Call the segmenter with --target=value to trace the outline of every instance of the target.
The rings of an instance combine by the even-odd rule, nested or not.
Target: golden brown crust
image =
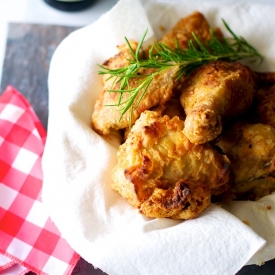
[[[105,75],[103,78],[104,86],[103,90],[95,105],[92,117],[92,126],[95,131],[102,135],[108,135],[111,129],[124,129],[130,126],[130,116],[129,111],[120,118],[120,111],[121,107],[111,106],[112,107],[106,105],[115,105],[119,100],[119,93],[110,93],[106,91],[109,89],[119,89],[119,85],[112,86],[112,80],[107,81],[109,75]],[[147,110],[159,105],[161,106],[167,102],[172,95],[177,93],[181,90],[184,78],[180,79],[179,81],[175,81],[174,77],[177,69],[177,67],[173,67],[156,76],[150,85],[140,105],[134,112],[132,118],[132,124],[137,119],[144,110]],[[194,32],[204,44],[210,39],[210,27],[204,16],[198,12],[194,12],[193,14],[180,20],[171,31],[166,34],[160,41],[172,48],[175,46],[175,39],[177,39],[182,49],[188,47],[188,40],[193,38],[192,32]],[[104,66],[114,69],[124,67],[130,64],[128,60],[133,58],[126,44],[125,44],[118,47],[119,53],[105,62],[104,61]],[[139,72],[142,75],[153,73],[155,69],[143,69]],[[129,41],[134,51],[137,47],[137,42],[133,41]],[[131,80],[130,86],[132,88],[137,86],[137,81]],[[128,100],[129,93],[124,93],[122,101]],[[217,36],[222,37],[221,31],[217,30]],[[141,56],[145,54],[141,50],[140,54]],[[134,105],[139,99],[139,95],[136,99]]]
[[[188,49],[188,41],[192,40],[196,45],[197,43],[194,38],[193,34],[195,34],[200,41],[207,47],[207,42],[211,39],[210,26],[204,15],[197,11],[196,11],[188,16],[180,19],[171,30],[166,33],[162,38],[160,42],[166,45],[172,49],[175,49],[176,45],[176,40],[180,49]],[[180,95],[183,88],[184,84],[185,77],[182,77],[174,83],[173,92],[174,95]],[[220,40],[223,40],[223,35],[220,29],[216,28],[214,31],[215,36]]]
[[[248,182],[261,177],[266,177],[275,170],[275,129],[269,125],[255,124],[237,123],[220,136],[216,142],[216,145],[221,149],[223,153],[227,155],[231,162],[232,171],[235,175],[235,186]]]
[[[233,188],[232,187],[232,192],[233,194],[235,199],[242,200],[251,200],[255,201],[274,192],[275,192],[275,178],[271,176],[267,176],[267,177],[258,178],[248,182],[245,182],[241,184],[237,185]]]
[[[107,106],[110,105],[115,105],[119,102],[120,93],[108,92],[109,89],[117,90],[120,89],[120,84],[113,85],[113,79],[109,79],[107,74],[104,79],[104,87],[100,95],[95,104],[91,122],[94,130],[101,135],[107,135],[110,133],[110,129],[116,129],[114,130],[124,129],[130,126],[131,122],[130,117],[130,109],[121,117],[121,106]],[[169,100],[172,95],[172,91],[175,80],[174,81],[174,76],[177,70],[177,66],[165,70],[161,73],[156,75],[150,84],[138,107],[133,109],[132,122],[133,124],[143,111],[147,110],[155,106],[164,104]],[[105,62],[105,65],[109,68],[116,68],[123,67],[129,64],[127,59],[131,59],[132,57],[128,47],[124,45],[120,47],[120,51],[116,56]],[[137,79],[130,79],[130,88],[137,87],[141,78]],[[153,69],[142,69],[138,72],[142,75],[152,74],[155,70]],[[129,93],[124,93],[121,102],[126,101],[129,97]],[[134,101],[133,106],[137,103],[142,95],[142,90]],[[132,46],[134,50],[137,46],[137,43],[132,41]]]
[[[255,72],[257,79],[260,84],[261,85],[265,85],[269,84],[270,85],[274,85],[275,83],[275,72]]]
[[[232,63],[217,61],[212,62],[200,67],[189,76],[185,81],[180,99],[186,114],[184,133],[189,139],[193,143],[201,144],[212,140],[218,136],[222,131],[222,123],[235,117],[246,111],[252,104],[256,91],[256,81],[253,73],[249,68],[238,63]]]
[[[173,49],[175,49],[176,44],[175,41],[178,41],[179,48],[184,49],[188,47],[188,40],[194,40],[193,33],[198,37],[203,44],[206,44],[211,38],[210,30],[210,26],[203,14],[197,11],[184,18],[180,19],[174,27],[168,32],[164,35],[160,41],[161,42],[166,45]],[[223,35],[218,28],[215,32],[218,38],[222,38]]]
[[[200,145],[193,144],[181,133],[185,123],[175,116],[171,120],[167,115],[163,116],[158,112],[144,111],[131,130],[125,143],[120,146],[118,153],[118,162],[113,171],[113,183],[112,187],[128,200],[129,203],[140,210],[140,212],[149,217],[169,217],[177,219],[187,219],[194,218],[209,205],[212,192],[216,194],[223,191],[223,186],[229,187],[229,183],[232,179],[232,175],[230,169],[230,162],[226,156],[221,155],[208,144]]]
[[[184,121],[186,117],[185,113],[181,104],[180,101],[179,97],[175,96],[173,96],[166,102],[164,106],[164,110],[162,112],[163,115],[167,115],[171,118],[175,117],[173,116],[178,116],[180,119]]]
[[[256,122],[269,125],[275,128],[275,85],[273,85],[273,86],[260,89],[257,94],[256,99],[256,112],[255,116]]]

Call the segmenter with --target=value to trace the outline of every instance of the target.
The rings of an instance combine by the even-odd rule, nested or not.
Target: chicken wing
[[[139,209],[141,213],[149,217],[169,217],[175,219],[189,219],[197,217],[210,203],[210,199],[212,194],[216,195],[226,190],[230,185],[233,175],[230,169],[230,163],[227,157],[220,154],[208,144],[198,145],[192,144],[185,136],[182,131],[185,123],[175,116],[171,119],[166,115],[162,117],[159,112],[145,111],[136,122],[132,128],[125,143],[120,146],[118,153],[118,162],[113,170],[112,175],[113,183],[112,188],[120,193],[130,204]]]
[[[222,131],[222,124],[226,121],[236,117],[248,109],[252,103],[256,92],[257,82],[251,69],[239,63],[232,63],[217,61],[212,62],[200,67],[187,78],[184,84],[180,100],[186,114],[185,126],[183,132],[191,142],[198,144],[202,144],[210,141],[217,137]]]

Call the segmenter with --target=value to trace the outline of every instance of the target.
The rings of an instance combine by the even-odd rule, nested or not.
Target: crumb
[[[243,224],[244,223],[249,226],[250,226],[250,224],[247,220],[243,220]]]
[[[267,210],[271,210],[271,206],[267,206],[266,208]]]

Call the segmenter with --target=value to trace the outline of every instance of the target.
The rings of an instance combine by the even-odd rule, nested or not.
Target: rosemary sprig
[[[180,49],[176,41],[176,48],[174,50],[160,42],[158,42],[149,49],[149,55],[148,59],[139,60],[139,53],[147,33],[147,29],[145,32],[138,45],[136,50],[134,51],[126,37],[125,39],[133,58],[129,61],[129,65],[125,67],[116,69],[110,69],[100,65],[101,69],[98,74],[109,74],[110,78],[114,78],[113,82],[113,86],[119,83],[120,89],[111,89],[107,92],[114,92],[120,94],[117,104],[107,106],[118,106],[121,113],[120,118],[130,109],[130,126],[132,123],[132,116],[133,110],[137,108],[142,100],[150,84],[155,76],[174,66],[178,66],[175,77],[176,81],[182,77],[188,75],[198,67],[212,61],[218,60],[231,61],[235,61],[247,59],[251,62],[257,62],[262,63],[263,59],[262,55],[242,37],[238,37],[230,28],[226,22],[222,20],[226,28],[232,37],[229,38],[219,39],[215,36],[214,31],[210,29],[211,38],[205,46],[193,32],[193,40],[189,40],[187,49]],[[156,69],[153,73],[146,75],[138,73],[141,68],[147,68]],[[130,87],[130,79],[136,79],[136,84],[134,88]],[[129,97],[123,101],[123,93],[129,93]],[[137,102],[134,101],[138,98]]]

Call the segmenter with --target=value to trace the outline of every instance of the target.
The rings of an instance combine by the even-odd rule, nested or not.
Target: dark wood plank
[[[27,24],[10,23],[8,27],[8,34],[6,48],[6,52],[3,67],[3,71],[1,85],[1,93],[4,91],[7,85],[12,85],[22,93],[30,102],[45,128],[47,128],[48,110],[48,93],[47,80],[50,61],[54,51],[58,45],[68,34],[77,29],[76,27],[57,26],[53,25]]]

